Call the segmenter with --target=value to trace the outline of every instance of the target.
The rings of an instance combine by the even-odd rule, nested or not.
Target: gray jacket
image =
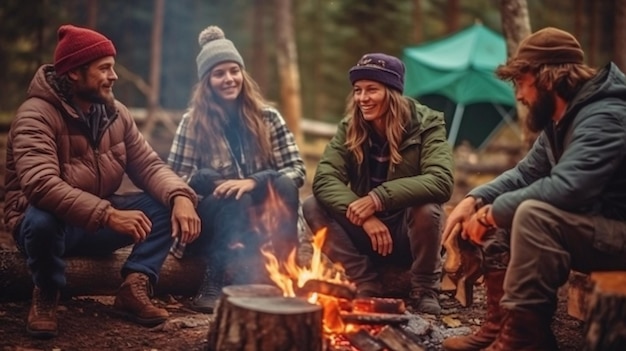
[[[568,106],[562,119],[557,126],[550,125],[539,136],[528,154],[514,167],[490,182],[471,191],[469,195],[482,198],[487,203],[492,203],[494,220],[500,228],[510,228],[517,208],[523,201],[531,199],[542,201],[568,212],[600,216],[612,219],[626,221],[626,79],[624,74],[611,62],[583,86]]]

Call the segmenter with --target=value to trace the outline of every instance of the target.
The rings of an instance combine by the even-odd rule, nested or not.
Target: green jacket
[[[353,154],[348,151],[345,144],[348,121],[344,118],[341,122],[335,135],[326,147],[316,171],[312,187],[314,196],[327,208],[344,215],[350,203],[366,195],[371,190],[381,199],[384,211],[393,211],[428,203],[443,203],[449,200],[453,189],[453,160],[451,148],[446,138],[445,122],[442,113],[431,109],[407,97],[413,103],[411,107],[411,118],[400,147],[402,162],[388,172],[387,181],[374,189],[370,188],[369,161],[368,163],[369,145],[364,145],[364,159],[362,164],[358,165]]]

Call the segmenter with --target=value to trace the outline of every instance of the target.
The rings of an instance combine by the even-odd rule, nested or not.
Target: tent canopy
[[[502,36],[480,24],[476,24],[443,39],[404,49],[402,59],[406,66],[405,87],[405,94],[416,97],[440,95],[451,101],[455,106],[453,116],[446,116],[449,127],[449,140],[454,145],[465,134],[483,134],[478,138],[474,137],[475,146],[480,146],[497,127],[504,121],[511,123],[512,119],[507,111],[516,105],[512,86],[496,77],[494,72],[498,65],[503,64],[506,60],[506,43]],[[467,105],[477,104],[484,105],[485,103],[493,104],[500,119],[481,120],[479,115],[468,115],[474,109],[466,109]],[[440,110],[445,110],[445,106],[430,106]]]

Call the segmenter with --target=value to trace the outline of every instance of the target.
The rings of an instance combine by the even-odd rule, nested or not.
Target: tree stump
[[[217,306],[214,324],[209,330],[208,341],[208,350],[221,351],[321,351],[323,343],[322,307],[308,302],[302,299],[278,296],[273,296],[278,289],[272,286],[260,285],[249,285],[245,286],[232,286],[224,288],[224,294]],[[257,291],[260,295],[254,295]]]
[[[591,274],[591,278],[595,285],[589,301],[589,309],[587,310],[585,328],[586,341],[585,350],[593,351],[600,350],[626,350],[626,271],[614,272],[595,272]]]

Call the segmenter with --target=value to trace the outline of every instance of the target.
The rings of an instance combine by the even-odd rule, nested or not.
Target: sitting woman
[[[244,62],[236,48],[219,27],[211,26],[200,33],[199,40],[202,49],[197,57],[197,63],[199,82],[193,91],[188,112],[184,115],[177,129],[168,160],[174,171],[189,180],[191,187],[202,197],[197,209],[202,221],[202,231],[198,240],[189,245],[186,250],[203,256],[207,262],[207,270],[200,288],[192,303],[192,308],[204,312],[211,313],[224,285],[226,268],[233,262],[249,264],[243,267],[239,264],[232,277],[236,283],[252,283],[263,279],[264,267],[260,252],[261,246],[270,242],[278,259],[284,259],[297,244],[297,227],[299,200],[298,188],[304,184],[305,168],[293,135],[287,128],[285,122],[277,110],[268,106],[260,94],[259,87],[244,69]],[[281,217],[277,232],[263,234],[253,230],[249,219],[252,211],[264,204],[271,190],[285,204],[288,214]],[[182,249],[179,242],[172,250],[181,255]]]
[[[357,285],[357,294],[364,296],[379,296],[382,292],[376,269],[379,264],[387,262],[410,266],[412,288],[409,295],[418,311],[439,315],[441,310],[438,300],[442,264],[440,255],[443,214],[441,205],[450,198],[453,187],[453,165],[451,149],[446,139],[445,123],[442,113],[434,111],[403,95],[404,65],[398,58],[384,54],[365,54],[348,73],[353,87],[346,110],[346,117],[341,121],[337,132],[324,151],[313,181],[313,195],[303,203],[304,218],[314,232],[326,226],[327,235],[323,250],[331,260],[342,264],[348,277]]]

